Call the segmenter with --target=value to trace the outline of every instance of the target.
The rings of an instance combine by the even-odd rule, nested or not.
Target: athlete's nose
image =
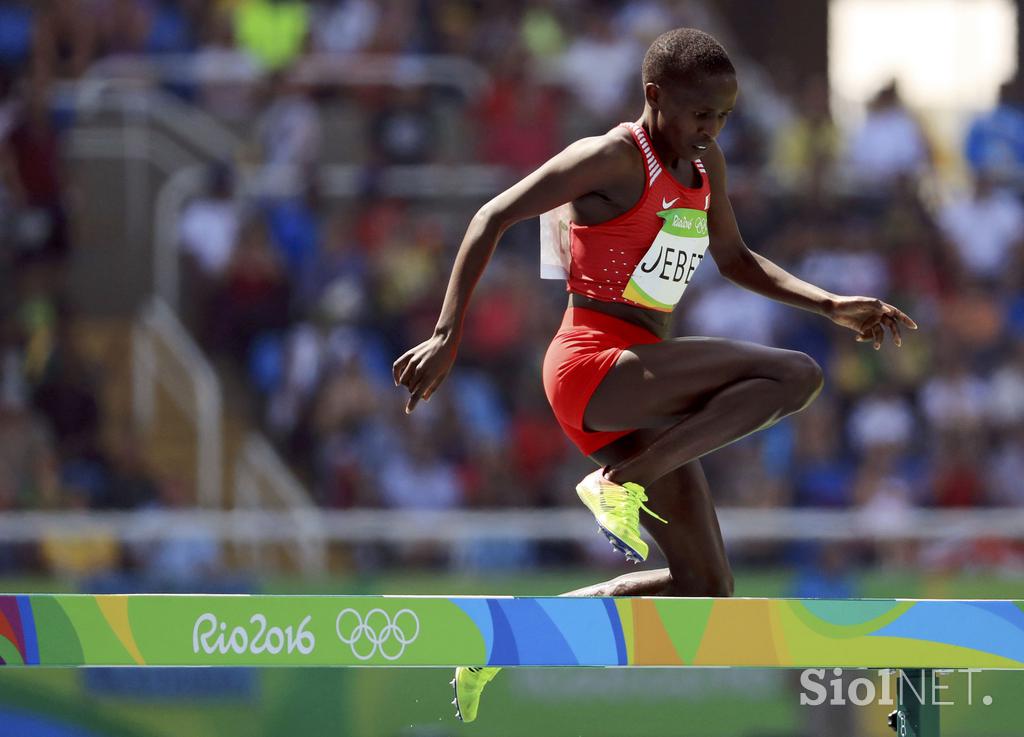
[[[720,131],[722,126],[722,121],[718,120],[704,127],[700,132],[710,140],[715,139]]]

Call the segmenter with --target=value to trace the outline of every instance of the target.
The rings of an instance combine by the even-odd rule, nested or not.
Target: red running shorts
[[[661,338],[642,327],[598,311],[581,308],[568,307],[561,324],[546,352],[543,365],[543,382],[546,395],[558,422],[571,441],[587,456],[617,439],[631,433],[633,429],[617,431],[588,431],[583,429],[584,412],[591,397],[606,374],[615,364],[623,350],[635,344],[648,344],[660,342]]]

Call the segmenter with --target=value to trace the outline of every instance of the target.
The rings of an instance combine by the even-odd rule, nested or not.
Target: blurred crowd
[[[938,141],[926,119],[904,105],[895,82],[880,89],[856,125],[841,128],[831,119],[828,83],[784,69],[765,70],[745,57],[711,4],[662,0],[470,1],[340,0],[336,2],[150,0],[58,0],[48,3],[7,3],[1,8],[0,213],[7,212],[4,263],[12,309],[5,309],[1,435],[13,437],[0,468],[0,509],[45,506],[63,483],[74,485],[80,427],[67,431],[68,420],[97,426],[84,371],[61,359],[60,311],[33,305],[60,305],[60,265],[75,244],[59,148],[62,130],[45,106],[50,85],[127,54],[190,59],[189,75],[165,79],[162,86],[242,133],[247,146],[210,166],[206,187],[179,214],[184,318],[204,348],[246,381],[261,424],[323,506],[411,508],[540,507],[574,503],[573,485],[592,466],[562,435],[541,391],[540,364],[567,302],[560,283],[539,280],[535,221],[508,231],[474,293],[456,366],[441,390],[407,417],[391,376],[392,361],[431,334],[465,225],[480,200],[392,194],[382,182],[391,167],[467,163],[490,164],[509,185],[574,139],[640,116],[639,72],[643,51],[658,32],[684,24],[708,29],[724,42],[739,69],[740,101],[720,140],[730,166],[730,197],[747,244],[798,276],[835,293],[880,297],[908,313],[921,327],[877,351],[820,317],[769,301],[724,281],[710,265],[698,272],[677,312],[679,334],[721,336],[806,351],[824,367],[827,387],[806,411],[702,459],[716,500],[721,506],[858,508],[881,528],[915,507],[1015,506],[1024,503],[1024,94],[1019,80],[1004,84],[997,105],[971,122],[963,141]],[[158,486],[139,490],[110,480],[131,471],[131,452],[102,461],[107,477],[85,506],[133,506],[159,502]],[[480,89],[417,75],[436,54],[469,60],[488,80]],[[321,173],[332,164],[358,164],[363,175],[355,197],[332,197]],[[392,81],[357,85],[337,81],[371,59],[389,59]],[[46,393],[46,380],[82,384],[75,412]],[[39,348],[41,324],[51,343]]]

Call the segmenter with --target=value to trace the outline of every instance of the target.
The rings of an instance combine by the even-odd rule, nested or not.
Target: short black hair
[[[662,34],[655,39],[645,54],[642,67],[643,82],[659,84],[695,82],[698,78],[720,74],[735,74],[735,69],[725,50],[719,42],[709,34],[694,28],[678,28]]]

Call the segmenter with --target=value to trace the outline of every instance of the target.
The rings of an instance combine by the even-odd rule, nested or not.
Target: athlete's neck
[[[638,122],[645,130],[662,164],[672,170],[678,170],[680,158],[672,149],[661,137],[654,123],[655,113],[650,107],[645,107],[644,112]]]

